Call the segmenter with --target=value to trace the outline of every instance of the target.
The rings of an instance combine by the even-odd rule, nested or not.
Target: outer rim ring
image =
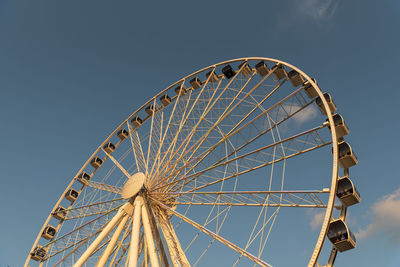
[[[213,65],[204,68],[190,74],[180,79],[163,90],[153,97],[133,113],[126,119],[104,140],[83,165],[71,181],[54,206],[38,234],[25,262],[24,267],[28,266],[28,264],[31,258],[31,253],[35,248],[39,240],[44,229],[50,220],[52,215],[63,199],[65,194],[72,186],[76,179],[77,175],[83,171],[93,157],[100,151],[101,147],[109,141],[116,133],[121,128],[140,111],[153,102],[168,90],[173,87],[183,82],[189,78],[197,74],[213,68],[214,69],[219,66],[239,61],[258,60],[263,60],[286,66],[300,73],[316,90],[323,103],[325,110],[330,110],[330,109],[326,100],[317,84],[305,73],[302,70],[291,64],[277,59],[262,57],[249,57],[245,58],[240,58],[223,61]],[[331,184],[328,203],[320,232],[313,252],[308,264],[309,267],[315,266],[316,264],[325,240],[326,234],[333,210],[336,194],[338,171],[338,147],[335,127],[334,125],[332,113],[328,112],[327,113],[332,139],[332,173]]]

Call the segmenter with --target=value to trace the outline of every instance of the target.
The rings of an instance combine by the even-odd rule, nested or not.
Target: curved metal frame
[[[219,66],[228,64],[233,62],[253,60],[262,60],[286,66],[296,71],[304,77],[316,90],[323,103],[326,110],[330,110],[327,102],[316,82],[301,70],[293,65],[280,60],[262,57],[249,57],[247,58],[239,58],[221,62],[207,67],[192,73],[172,84],[153,97],[133,113],[118,126],[100,145],[83,165],[71,181],[54,206],[38,234],[25,262],[24,266],[27,267],[31,258],[31,254],[37,245],[44,229],[47,225],[55,211],[63,199],[65,194],[72,186],[77,179],[76,177],[81,173],[90,162],[91,160],[114,135],[127,123],[136,115],[143,110],[149,105],[153,103],[170,89],[178,85],[199,73],[214,69]],[[329,199],[324,218],[318,238],[313,252],[308,264],[308,266],[320,265],[317,262],[319,256],[325,239],[328,227],[332,214],[334,206],[338,173],[338,144],[336,136],[336,132],[334,123],[332,113],[328,112],[327,113],[332,139],[332,164],[333,162],[332,171],[331,186],[329,194]],[[341,211],[345,218],[345,212]],[[333,261],[329,260],[332,265]],[[61,225],[62,221],[58,224]]]

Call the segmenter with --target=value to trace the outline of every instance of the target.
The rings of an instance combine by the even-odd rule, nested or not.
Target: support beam
[[[162,219],[161,221],[160,219],[160,224],[163,234],[165,240],[167,244],[171,260],[174,267],[189,267],[191,266],[188,260],[187,259],[185,254],[178,239],[169,219]]]
[[[128,266],[131,267],[137,267],[138,260],[139,242],[140,223],[141,217],[141,207],[143,204],[143,199],[141,196],[137,196],[134,203],[134,211],[132,229],[132,234],[130,243],[129,258],[129,262]]]
[[[239,247],[233,243],[229,241],[215,233],[209,230],[202,225],[191,220],[185,216],[179,213],[167,206],[158,201],[157,201],[159,205],[173,213],[176,216],[194,227],[216,240],[229,247],[235,251],[251,260],[255,263],[261,266],[266,267],[271,267],[271,265],[265,262],[259,258],[246,251],[246,250]]]
[[[74,267],[81,267],[87,260],[92,254],[104,239],[109,233],[116,225],[121,219],[123,217],[132,212],[132,205],[129,201],[128,203],[124,204],[118,211],[117,213],[98,236],[87,249],[81,256],[77,262],[72,266]]]
[[[107,247],[103,253],[101,257],[98,261],[96,267],[101,267],[105,266],[106,263],[113,250],[115,245],[119,238],[121,233],[124,228],[126,223],[130,217],[131,216],[124,216],[114,233]]]
[[[161,263],[163,267],[169,267],[169,264],[165,249],[163,244],[161,238],[157,224],[155,217],[152,211],[149,207],[149,203],[147,197],[145,200],[144,206],[145,204],[149,214],[149,219],[151,226],[152,232],[155,237],[156,242],[158,249]]]
[[[155,246],[150,223],[147,209],[145,205],[142,205],[142,214],[143,226],[145,234],[146,241],[147,247],[149,253],[150,261],[152,267],[160,267],[158,260],[158,257],[157,252]]]

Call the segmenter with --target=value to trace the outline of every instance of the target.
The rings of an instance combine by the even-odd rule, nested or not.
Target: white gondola
[[[110,154],[115,151],[115,147],[116,149],[115,145],[110,142],[108,143],[107,144],[103,146],[103,148],[106,152]]]
[[[337,138],[341,138],[346,135],[349,134],[349,130],[347,126],[344,121],[343,117],[339,114],[334,114],[333,117],[333,121],[334,121]],[[330,130],[330,126],[328,123],[328,127]],[[325,120],[328,121],[328,119]]]
[[[129,135],[129,133],[123,128],[117,132],[117,136],[122,140],[126,139]]]
[[[339,163],[341,166],[341,167],[345,169],[353,166],[357,164],[358,164],[358,160],[350,145],[347,143],[343,141],[338,144],[339,156]]]
[[[31,254],[31,259],[35,260],[36,261],[41,261],[45,259],[47,253],[47,249],[43,247],[38,245]]]
[[[356,239],[354,235],[348,228],[344,221],[341,219],[336,219],[329,224],[327,236],[328,238],[337,249],[341,252],[351,249],[355,248],[356,246]]]
[[[324,93],[325,100],[327,101],[328,105],[329,108],[331,113],[335,112],[337,108],[332,99],[331,95],[328,93]],[[318,106],[321,112],[325,115],[327,115],[327,113],[324,106],[321,98],[319,97],[316,98],[316,103]]]
[[[141,118],[136,116],[132,118],[131,123],[134,127],[136,127],[140,126],[143,122]]]
[[[246,77],[250,75],[252,71],[251,67],[249,66],[247,62],[242,62],[238,67],[238,69],[242,69],[241,71],[242,75]]]
[[[315,89],[309,81],[305,81],[303,84],[303,88],[308,96],[310,98],[314,98],[318,96],[317,90]],[[317,84],[316,80],[313,78],[312,77],[313,82]]]
[[[103,160],[96,156],[91,160],[91,162],[90,163],[92,167],[96,169],[100,167],[103,163]]]
[[[80,183],[85,184],[86,184],[85,182],[90,180],[91,178],[91,176],[87,173],[83,171],[84,172],[82,172],[78,175],[78,179],[77,179]]]
[[[54,226],[49,225],[47,226],[46,226],[42,233],[42,237],[48,240],[53,239],[56,233],[56,228],[52,227]]]
[[[304,77],[295,70],[291,70],[288,74],[288,76],[291,82],[294,87],[297,87],[303,84],[305,81]]]
[[[179,96],[183,96],[187,93],[187,89],[184,87],[186,86],[180,85],[175,88],[175,93]]]
[[[219,79],[217,74],[213,71],[212,70],[206,73],[206,77],[209,78],[209,82],[213,83],[217,81],[219,80],[217,79]]]
[[[152,105],[148,105],[150,106],[146,107],[145,112],[149,115],[151,116],[151,114],[152,116],[155,110],[154,105],[150,104]]]
[[[171,102],[171,98],[166,94],[164,94],[164,95],[160,97],[160,100],[163,106],[168,106]]]
[[[191,85],[194,90],[195,88],[195,90],[200,88],[201,86],[201,80],[197,77],[195,77],[191,79],[190,82]]]
[[[255,66],[257,73],[261,75],[262,77],[266,76],[269,72],[270,71],[268,67],[264,61],[259,61],[261,62],[258,62]]]
[[[227,65],[222,68],[222,72],[224,76],[228,79],[229,79],[235,76],[236,72],[229,64]]]
[[[279,80],[283,79],[283,78],[287,77],[287,73],[284,67],[283,66],[283,65],[275,65],[271,68],[274,69],[275,69],[273,73],[274,73],[275,77]]]
[[[349,178],[348,176],[345,176],[338,179],[338,183],[336,193],[336,195],[342,203],[343,205],[347,207],[359,203],[361,199],[360,194],[355,187],[353,183]]]
[[[67,212],[65,208],[61,206],[58,206],[53,213],[54,214],[52,214],[55,219],[60,220],[64,220],[67,214]]]
[[[65,198],[71,202],[73,202],[78,198],[79,194],[79,192],[72,188],[68,190],[65,195]]]

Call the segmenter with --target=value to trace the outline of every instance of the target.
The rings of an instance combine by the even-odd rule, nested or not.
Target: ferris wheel
[[[118,126],[87,160],[59,198],[40,231],[26,259],[25,266],[206,266],[282,266],[287,261],[296,259],[299,266],[332,266],[338,253],[354,248],[357,242],[346,224],[347,207],[360,202],[360,196],[349,176],[349,168],[359,163],[349,143],[344,140],[349,131],[330,94],[321,92],[315,80],[293,65],[272,58],[240,58],[219,63],[197,71],[177,81],[149,100]]]

